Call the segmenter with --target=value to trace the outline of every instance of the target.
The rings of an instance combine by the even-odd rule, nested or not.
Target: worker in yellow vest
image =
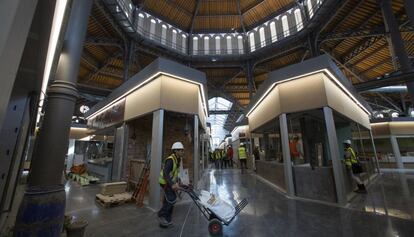
[[[244,169],[247,169],[247,153],[244,143],[240,143],[240,147],[238,149],[238,156],[240,161],[241,171],[243,172]]]
[[[180,162],[184,155],[184,145],[180,142],[176,142],[171,146],[172,154],[167,157],[164,162],[163,167],[160,173],[159,182],[164,192],[164,196],[162,208],[158,211],[158,216],[160,227],[166,228],[173,225],[171,219],[174,205],[176,201],[177,197],[176,192],[179,187],[178,181]]]
[[[354,192],[361,193],[367,193],[366,188],[364,184],[361,180],[360,175],[363,171],[362,167],[357,157],[355,152],[351,146],[351,141],[349,140],[345,140],[343,141],[344,149],[344,156],[345,164],[349,174],[351,177],[357,184],[358,189]]]
[[[221,160],[222,156],[220,150],[218,149],[216,149],[214,153],[215,153],[215,168],[218,169],[220,168]]]

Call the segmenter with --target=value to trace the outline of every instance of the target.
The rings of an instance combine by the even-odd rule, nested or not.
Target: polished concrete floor
[[[233,204],[246,197],[249,201],[248,205],[233,221],[229,226],[224,227],[223,236],[296,236],[390,236],[395,237],[414,236],[414,175],[383,174],[368,188],[368,194],[356,196],[347,209],[334,206],[299,200],[289,199],[251,174],[240,174],[240,170],[210,170],[203,176],[202,188],[218,194],[224,199]],[[85,236],[89,237],[126,236],[166,236],[170,237],[189,236],[209,236],[207,228],[208,223],[193,203],[187,200],[176,205],[173,217],[174,226],[167,229],[159,228],[155,213],[146,208],[138,208],[132,204],[106,209],[94,203],[94,195],[99,192],[99,186],[80,187],[76,184],[72,183],[67,186],[67,213],[73,215],[87,219],[89,223]]]

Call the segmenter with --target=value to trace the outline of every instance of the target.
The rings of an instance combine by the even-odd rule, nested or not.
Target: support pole
[[[404,4],[406,12],[407,15],[410,21],[411,26],[414,27],[414,1],[412,0],[404,0]]]
[[[331,155],[333,168],[334,178],[336,190],[338,204],[342,205],[346,205],[347,199],[345,189],[343,166],[341,162],[339,150],[338,143],[332,109],[328,107],[324,107],[323,110],[325,119],[326,127],[327,134],[329,143],[329,148]]]
[[[159,177],[161,169],[163,145],[163,137],[164,115],[164,111],[163,109],[153,112],[152,136],[151,151],[150,181],[149,203],[149,207],[157,211],[160,207],[160,192]]]
[[[14,233],[15,236],[59,236],[63,225],[63,221],[65,206],[65,194],[62,183],[62,178],[65,156],[67,152],[69,132],[73,112],[75,107],[75,103],[78,95],[76,87],[76,82],[79,70],[81,56],[87,28],[89,16],[93,0],[74,0],[72,6],[61,54],[59,60],[55,80],[49,88],[47,92],[47,100],[44,120],[39,135],[33,156],[28,187],[20,207],[16,220],[16,229]]]
[[[391,40],[392,47],[396,57],[400,65],[400,70],[405,73],[412,71],[412,67],[402,39],[397,21],[393,12],[391,0],[378,0],[381,6],[382,11],[385,24],[389,31]],[[410,81],[407,85],[407,89],[411,99],[412,107],[414,104],[414,83]]]
[[[254,89],[255,91],[254,85],[253,68],[253,64],[249,61],[247,61],[246,66],[246,78],[248,83],[249,93],[249,99],[250,101],[252,100]]]
[[[125,42],[124,53],[124,72],[123,78],[124,82],[128,80],[129,78],[129,72],[131,65],[133,56],[135,51],[134,48],[134,41],[132,40],[127,40],[129,41]]]
[[[279,116],[280,129],[282,146],[283,158],[284,164],[285,178],[286,190],[288,195],[293,197],[295,194],[293,179],[292,165],[290,153],[289,142],[288,131],[287,118],[286,114],[283,114]]]
[[[29,181],[29,186],[44,185],[54,185],[61,184],[62,171],[64,166],[64,160],[67,152],[69,132],[72,116],[78,94],[76,87],[76,83],[84,41],[86,33],[88,20],[92,4],[92,0],[74,0],[69,20],[68,27],[63,45],[62,52],[60,56],[56,74],[56,79],[49,88],[47,92],[47,102],[44,119],[34,154]]]
[[[199,178],[200,157],[199,154],[199,122],[198,115],[194,115],[194,150],[193,165],[194,169],[193,176],[193,184],[194,188],[197,188],[197,186]]]
[[[397,168],[400,169],[404,169],[404,167],[400,151],[396,137],[392,135],[390,138],[391,143],[395,159],[397,164]]]

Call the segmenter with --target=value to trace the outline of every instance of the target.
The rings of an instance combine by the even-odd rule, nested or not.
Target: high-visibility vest
[[[173,163],[173,168],[171,172],[169,174],[172,179],[173,183],[177,182],[179,172],[178,161],[176,156],[174,155],[176,154],[173,154],[171,155],[165,159],[164,164],[165,166],[165,162],[169,159],[172,159]],[[167,180],[164,178],[163,169],[162,167],[159,178],[159,183],[163,185],[167,184]]]
[[[215,157],[217,161],[218,160],[222,158],[221,153],[220,151],[216,151],[215,153]]]
[[[354,164],[358,163],[358,161],[356,157],[356,155],[353,149],[351,148],[353,147],[349,147],[345,149],[346,152],[350,152],[351,156],[352,157],[347,158],[346,156],[345,158],[345,162],[346,166],[351,167],[353,163]]]
[[[238,153],[239,159],[247,159],[246,149],[243,147],[239,147],[238,149]]]

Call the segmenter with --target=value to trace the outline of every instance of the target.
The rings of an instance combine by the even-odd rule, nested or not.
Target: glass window
[[[216,54],[220,54],[220,37],[218,36],[215,37],[215,42]]]
[[[277,35],[275,22],[271,22],[270,25],[271,39],[272,43],[276,41],[277,41]]]
[[[226,38],[227,46],[227,52],[228,54],[232,54],[232,44],[231,40],[232,42],[232,38],[231,36],[227,36]]]
[[[254,34],[253,32],[249,34],[250,48],[251,52],[255,51],[255,43]]]
[[[243,40],[242,36],[239,35],[237,38],[238,40],[238,45],[239,53],[242,54],[243,52],[244,47],[243,46]]]
[[[265,47],[266,46],[265,35],[264,27],[261,27],[259,31],[260,37],[261,47]]]
[[[204,52],[206,55],[209,54],[209,38],[210,37],[206,36],[204,38]]]
[[[296,9],[294,12],[295,16],[295,19],[298,32],[299,31],[303,29],[303,25],[301,12],[300,9]]]
[[[193,40],[193,54],[196,55],[198,54],[198,37],[194,37]]]
[[[166,35],[167,27],[166,25],[162,25],[162,32],[161,39],[161,43],[164,44],[166,43]]]
[[[310,19],[311,18],[312,18],[314,14],[312,3],[312,0],[308,0],[306,1],[307,5],[306,3],[308,10]]]
[[[154,39],[155,34],[156,22],[154,19],[151,19],[150,32],[150,39]]]
[[[284,37],[288,37],[290,34],[289,26],[287,16],[285,15],[280,19],[282,20],[282,24]]]
[[[187,36],[184,34],[182,34],[182,52],[185,53],[186,53],[187,43]]]
[[[177,42],[176,44],[177,40],[177,32],[174,28],[172,31],[172,48],[175,49],[176,49],[177,45],[176,46]]]

